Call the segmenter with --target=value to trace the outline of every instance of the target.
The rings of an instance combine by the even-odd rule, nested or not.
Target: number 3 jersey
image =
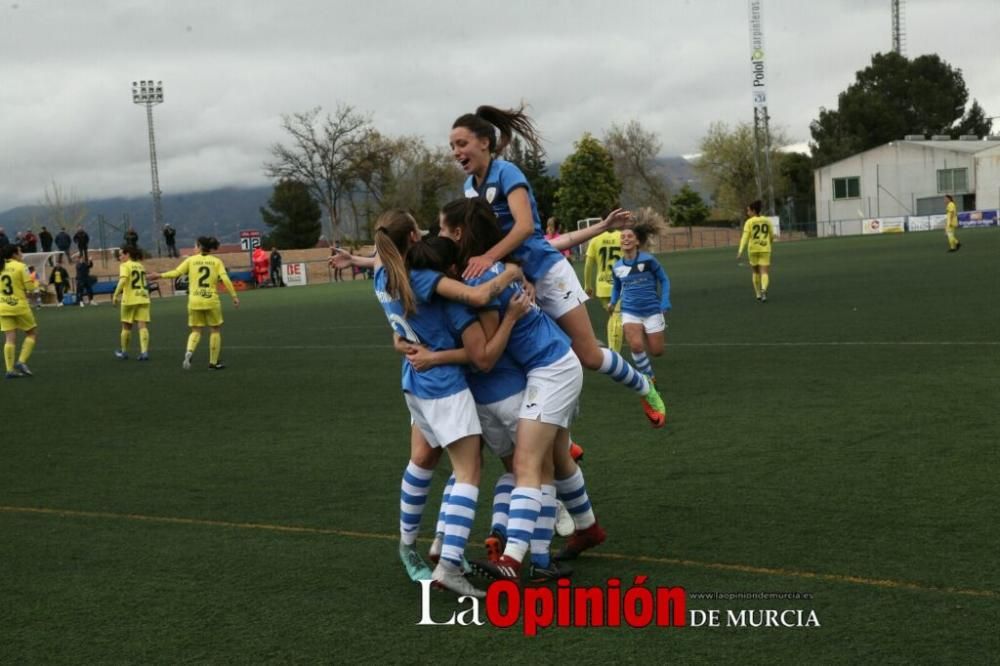
[[[4,264],[3,270],[0,274],[0,316],[17,316],[30,313],[30,307],[26,298],[26,291],[35,289],[34,281],[25,264],[13,259],[8,259]]]
[[[120,264],[119,281],[115,294],[122,293],[122,304],[126,306],[150,304],[145,270],[142,264],[137,261],[130,260]]]
[[[222,261],[215,256],[202,254],[190,257],[184,260],[176,269],[160,274],[165,278],[175,278],[181,275],[187,275],[189,279],[188,292],[188,310],[211,310],[221,305],[216,285],[221,279],[231,297],[235,297],[236,293]]]
[[[646,317],[667,311],[671,308],[669,295],[670,289],[669,279],[656,259],[648,253],[638,252],[634,259],[623,258],[617,261],[613,268],[613,284],[611,304],[615,304],[620,300],[622,313],[642,317]]]

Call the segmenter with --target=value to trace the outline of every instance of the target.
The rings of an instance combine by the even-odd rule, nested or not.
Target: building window
[[[938,193],[959,193],[968,191],[968,168],[955,168],[953,169],[942,169],[937,171],[937,181]]]
[[[846,177],[844,178],[837,178],[833,179],[833,197],[835,200],[840,199],[860,198],[860,177]]]

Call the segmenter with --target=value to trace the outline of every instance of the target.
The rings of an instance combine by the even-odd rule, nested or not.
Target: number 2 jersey
[[[209,310],[220,306],[220,301],[216,285],[221,279],[230,296],[235,298],[236,294],[235,290],[222,261],[215,256],[203,254],[186,258],[176,269],[160,274],[165,278],[175,278],[181,275],[187,275],[189,280],[188,291],[188,310]]]
[[[645,252],[638,252],[634,259],[620,258],[613,267],[613,286],[611,298],[611,305],[621,302],[621,313],[645,318],[671,309],[669,279],[657,260],[651,255]]]
[[[145,267],[138,261],[130,260],[120,264],[119,279],[114,296],[122,295],[122,304],[126,306],[150,304],[150,301],[146,278]]]
[[[0,316],[13,317],[31,313],[27,299],[26,292],[37,288],[37,284],[25,264],[13,259],[5,260],[4,266],[0,274]]]
[[[762,216],[749,217],[744,226],[738,253],[742,253],[743,249],[747,248],[749,252],[771,252],[773,236],[773,225],[769,218]]]

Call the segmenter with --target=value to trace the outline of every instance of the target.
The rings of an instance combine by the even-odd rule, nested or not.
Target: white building
[[[821,225],[835,221],[857,221],[859,232],[844,228],[840,233],[860,233],[861,218],[882,218],[912,215],[930,215],[943,213],[945,209],[944,194],[953,194],[959,211],[1000,209],[1000,138],[992,137],[988,140],[969,137],[957,140],[935,138],[929,141],[917,136],[888,143],[831,164],[814,171],[817,222]]]

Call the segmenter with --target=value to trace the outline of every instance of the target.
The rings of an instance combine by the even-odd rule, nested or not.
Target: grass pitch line
[[[837,574],[827,574],[789,569],[737,564],[717,563],[675,558],[596,552],[588,553],[588,557],[607,560],[651,563],[723,571],[861,585],[878,588],[940,593],[994,599],[1000,598],[1000,592],[989,590],[980,590],[930,586],[911,582]],[[298,534],[334,536],[389,541],[395,542],[399,539],[397,534],[384,534],[335,529],[292,526],[262,523],[247,523],[201,519],[58,509],[0,505],[0,513],[23,514],[79,518],[94,518],[192,526],[204,526]]]

